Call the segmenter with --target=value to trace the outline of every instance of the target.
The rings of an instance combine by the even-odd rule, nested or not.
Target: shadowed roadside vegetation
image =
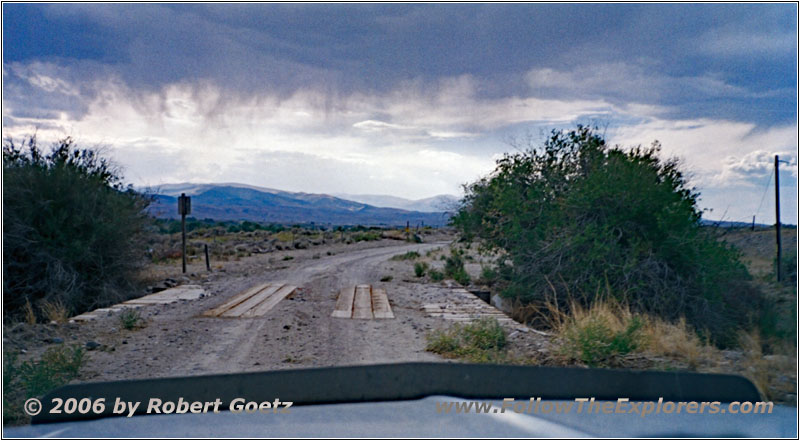
[[[151,222],[145,211],[149,201],[147,197],[124,186],[118,171],[95,151],[78,148],[70,138],[57,142],[48,154],[40,149],[34,136],[17,145],[10,139],[3,143],[3,256],[3,291],[4,315],[29,321],[51,320],[62,321],[66,315],[78,313],[123,299],[131,293],[132,281],[144,262],[145,237]]]
[[[486,249],[500,254],[496,281],[503,295],[523,305],[531,304],[545,309],[551,303],[567,313],[574,305],[589,307],[602,296],[626,305],[633,311],[645,313],[668,320],[686,319],[700,333],[721,346],[736,344],[738,330],[759,323],[759,313],[767,313],[762,296],[749,282],[751,278],[734,248],[718,240],[701,227],[701,212],[697,206],[698,193],[689,187],[677,160],[661,160],[658,142],[648,148],[638,147],[627,149],[607,146],[604,139],[592,129],[580,126],[571,132],[554,131],[541,147],[528,146],[527,150],[501,158],[492,174],[466,187],[466,197],[453,222],[467,240],[478,240]]]

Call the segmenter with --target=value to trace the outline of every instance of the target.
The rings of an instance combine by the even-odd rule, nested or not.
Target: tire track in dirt
[[[444,242],[367,249],[329,257],[324,260],[310,260],[291,270],[280,279],[300,287],[300,292],[283,301],[263,318],[249,319],[216,319],[226,321],[223,332],[214,333],[214,340],[203,343],[203,347],[191,354],[193,359],[180,363],[202,373],[241,372],[261,366],[276,368],[291,367],[298,362],[304,365],[311,361],[324,366],[351,364],[374,363],[393,360],[438,359],[435,355],[402,352],[409,346],[398,340],[414,338],[417,331],[412,329],[402,330],[404,324],[398,320],[352,320],[330,318],[336,294],[342,287],[363,283],[377,283],[380,277],[377,266],[392,256],[414,250],[421,253],[443,246]],[[292,324],[281,325],[289,317],[305,322],[311,332],[286,336],[283,347],[264,345],[265,337],[292,330]],[[300,353],[297,359],[282,356],[281,352]],[[390,297],[401,294],[389,286]],[[316,351],[306,351],[308,345],[316,346]],[[251,286],[260,281],[253,278]],[[308,361],[306,354],[314,359]]]

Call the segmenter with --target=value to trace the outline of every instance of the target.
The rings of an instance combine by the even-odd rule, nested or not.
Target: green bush
[[[24,401],[29,398],[40,397],[57,388],[64,385],[77,376],[85,361],[83,348],[77,345],[70,346],[60,345],[47,349],[38,361],[34,360],[18,363],[17,354],[9,352],[3,355],[3,416],[4,424],[24,423],[28,417],[22,413]]]
[[[492,285],[496,282],[499,277],[498,271],[491,266],[487,265],[486,266],[482,266],[481,271],[480,282],[488,285]]]
[[[143,326],[144,320],[138,310],[134,308],[125,308],[120,314],[119,318],[120,324],[124,329],[131,330]]]
[[[617,359],[634,351],[641,346],[644,338],[642,331],[643,323],[642,319],[637,316],[632,316],[621,330],[615,330],[603,315],[591,315],[582,322],[574,324],[567,329],[564,350],[567,354],[591,367],[612,365]]]
[[[503,361],[506,355],[502,352],[506,345],[506,337],[505,332],[496,319],[490,318],[484,318],[468,324],[456,324],[446,330],[437,330],[427,336],[428,343],[425,350],[437,353],[449,358],[463,358],[469,361],[486,363]]]
[[[502,254],[498,269],[503,296],[518,300],[523,304],[546,304],[556,298],[561,310],[568,311],[572,301],[588,307],[598,295],[608,295],[638,311],[673,320],[683,316],[696,328],[721,345],[735,344],[737,330],[754,322],[763,297],[748,281],[750,277],[736,250],[715,238],[700,224],[701,212],[697,207],[698,194],[688,185],[676,159],[662,161],[658,142],[649,148],[636,147],[629,149],[607,146],[603,138],[591,129],[580,126],[574,131],[554,131],[541,147],[534,147],[498,160],[495,171],[467,187],[462,206],[452,221],[466,240],[479,239],[485,248]]]
[[[437,282],[444,280],[445,275],[442,272],[435,269],[431,269],[427,272],[429,276],[432,281]]]
[[[412,234],[408,237],[407,241],[415,243],[423,243],[422,237],[417,234]]]
[[[30,301],[39,320],[44,319],[41,304],[60,301],[71,311],[77,313],[122,300],[134,290],[132,281],[144,262],[147,236],[152,224],[146,212],[150,199],[124,186],[117,170],[95,151],[77,148],[70,138],[59,141],[47,155],[38,148],[35,137],[31,137],[18,146],[10,139],[3,144],[3,292],[4,314],[16,318],[21,317],[25,305]]]
[[[418,277],[423,277],[428,269],[429,267],[427,263],[425,262],[417,262],[414,264],[414,268],[415,276]]]
[[[368,231],[364,232],[358,233],[352,235],[352,240],[356,242],[365,241],[376,241],[381,239],[381,233],[373,231]]]
[[[421,256],[418,252],[414,251],[410,251],[403,254],[399,254],[392,257],[391,260],[395,260],[399,261],[406,260],[414,260],[420,258]]]
[[[469,284],[471,280],[469,275],[464,268],[464,252],[454,248],[451,251],[451,256],[447,257],[444,270],[445,274],[460,284],[465,286]]]

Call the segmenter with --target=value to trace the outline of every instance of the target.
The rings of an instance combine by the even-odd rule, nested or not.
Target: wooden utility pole
[[[186,274],[186,228],[185,221],[186,215],[190,214],[191,210],[191,198],[182,193],[178,200],[178,210],[181,217],[182,243],[182,272]]]
[[[777,255],[776,274],[778,283],[782,280],[781,268],[781,256],[782,252],[781,235],[780,210],[779,175],[779,156],[775,154],[775,190],[776,230]]]

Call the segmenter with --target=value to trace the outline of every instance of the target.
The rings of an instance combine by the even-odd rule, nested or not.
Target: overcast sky
[[[797,223],[797,6],[793,4],[559,4],[315,5],[211,4],[188,5],[4,4],[3,9],[3,135],[17,138],[36,131],[43,142],[71,135],[85,146],[102,146],[124,169],[126,180],[140,186],[179,182],[238,182],[292,191],[387,194],[416,199],[442,193],[459,194],[461,185],[490,172],[497,157],[512,148],[507,141],[530,134],[537,143],[552,129],[570,128],[578,123],[600,125],[611,143],[627,146],[661,141],[665,156],[680,156],[702,196],[701,207],[713,209],[706,218],[749,221],[760,205],[776,153],[790,162],[782,166],[783,222]],[[758,222],[774,223],[772,186],[758,213]]]

